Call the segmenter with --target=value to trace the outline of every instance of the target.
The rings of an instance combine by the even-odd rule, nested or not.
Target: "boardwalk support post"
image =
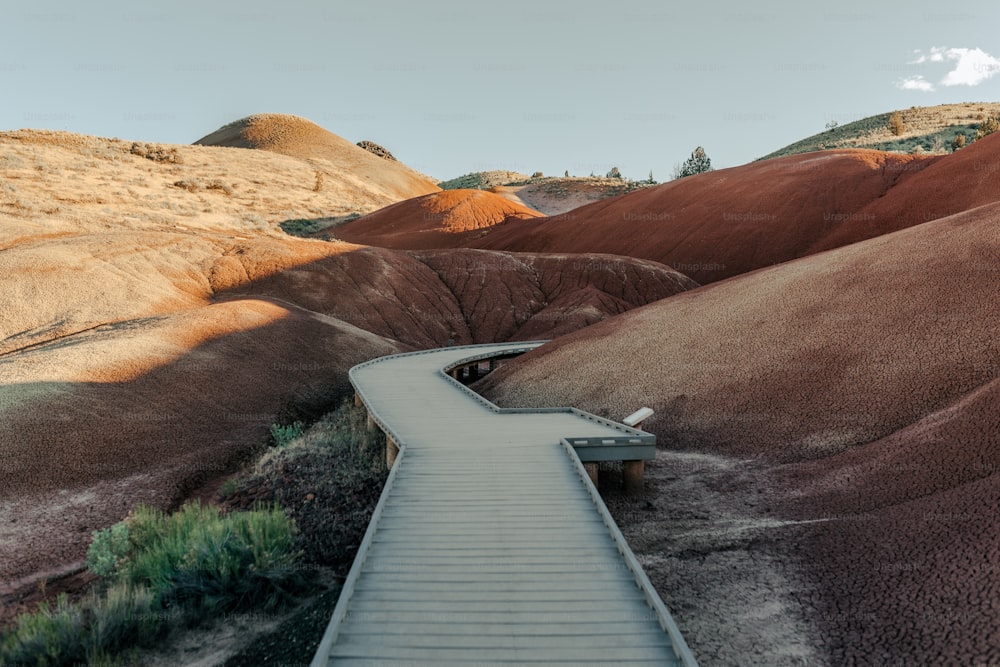
[[[596,462],[589,462],[584,464],[584,466],[592,483],[597,487],[599,483],[599,464]]]
[[[355,392],[354,397],[354,403],[355,407],[362,407],[364,403],[359,393]]]
[[[392,437],[387,435],[386,438],[386,445],[385,452],[387,468],[391,469],[396,459],[399,452],[399,447]]]
[[[377,426],[375,421],[370,411],[368,411],[366,418],[366,427],[369,432],[371,432],[375,430]]]
[[[635,460],[633,461],[624,461],[622,471],[624,487],[626,493],[635,494],[641,493],[644,488],[643,478],[644,476],[644,460]]]

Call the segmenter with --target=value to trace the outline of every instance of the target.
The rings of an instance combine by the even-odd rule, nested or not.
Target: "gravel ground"
[[[606,504],[673,617],[700,664],[715,666],[769,665],[774,667],[831,664],[824,655],[822,641],[809,619],[808,602],[814,598],[808,578],[803,576],[794,547],[801,524],[768,517],[767,468],[756,464],[714,456],[661,451],[657,451],[657,460],[646,465],[646,493],[642,496],[621,496],[612,484],[601,484]]]
[[[315,653],[316,648],[329,622],[339,597],[341,587],[338,583],[298,610],[283,622],[273,631],[258,637],[236,654],[223,663],[223,667],[256,667],[260,665],[280,665],[284,667],[308,667]]]

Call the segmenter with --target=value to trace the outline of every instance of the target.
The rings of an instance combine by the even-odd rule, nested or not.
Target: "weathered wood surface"
[[[472,355],[507,352],[533,343],[444,349],[368,362],[352,370],[352,382],[376,422],[402,447],[313,665],[694,665],[693,657],[588,480],[582,464],[564,437],[627,437],[632,430],[567,412],[500,414],[440,371]]]

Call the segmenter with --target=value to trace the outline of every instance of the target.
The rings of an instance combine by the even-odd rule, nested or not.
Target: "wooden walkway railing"
[[[447,348],[381,358],[352,368],[351,380],[371,419],[399,449],[390,474],[326,632],[311,664],[315,665],[696,665],[690,650],[597,493],[571,442],[622,448],[623,456],[649,456],[655,441],[651,435],[574,409],[502,410],[462,385],[445,372],[479,359],[512,355],[535,348],[540,342]]]

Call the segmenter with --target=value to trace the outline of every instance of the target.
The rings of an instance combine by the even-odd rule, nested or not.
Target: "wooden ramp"
[[[516,354],[535,348],[539,343],[457,347],[386,357],[353,368],[350,377],[370,416],[401,448],[329,625],[313,661],[313,666],[338,665],[696,665],[695,660],[594,488],[571,442],[651,443],[649,434],[570,409],[546,410],[501,410],[442,372],[469,360]]]

